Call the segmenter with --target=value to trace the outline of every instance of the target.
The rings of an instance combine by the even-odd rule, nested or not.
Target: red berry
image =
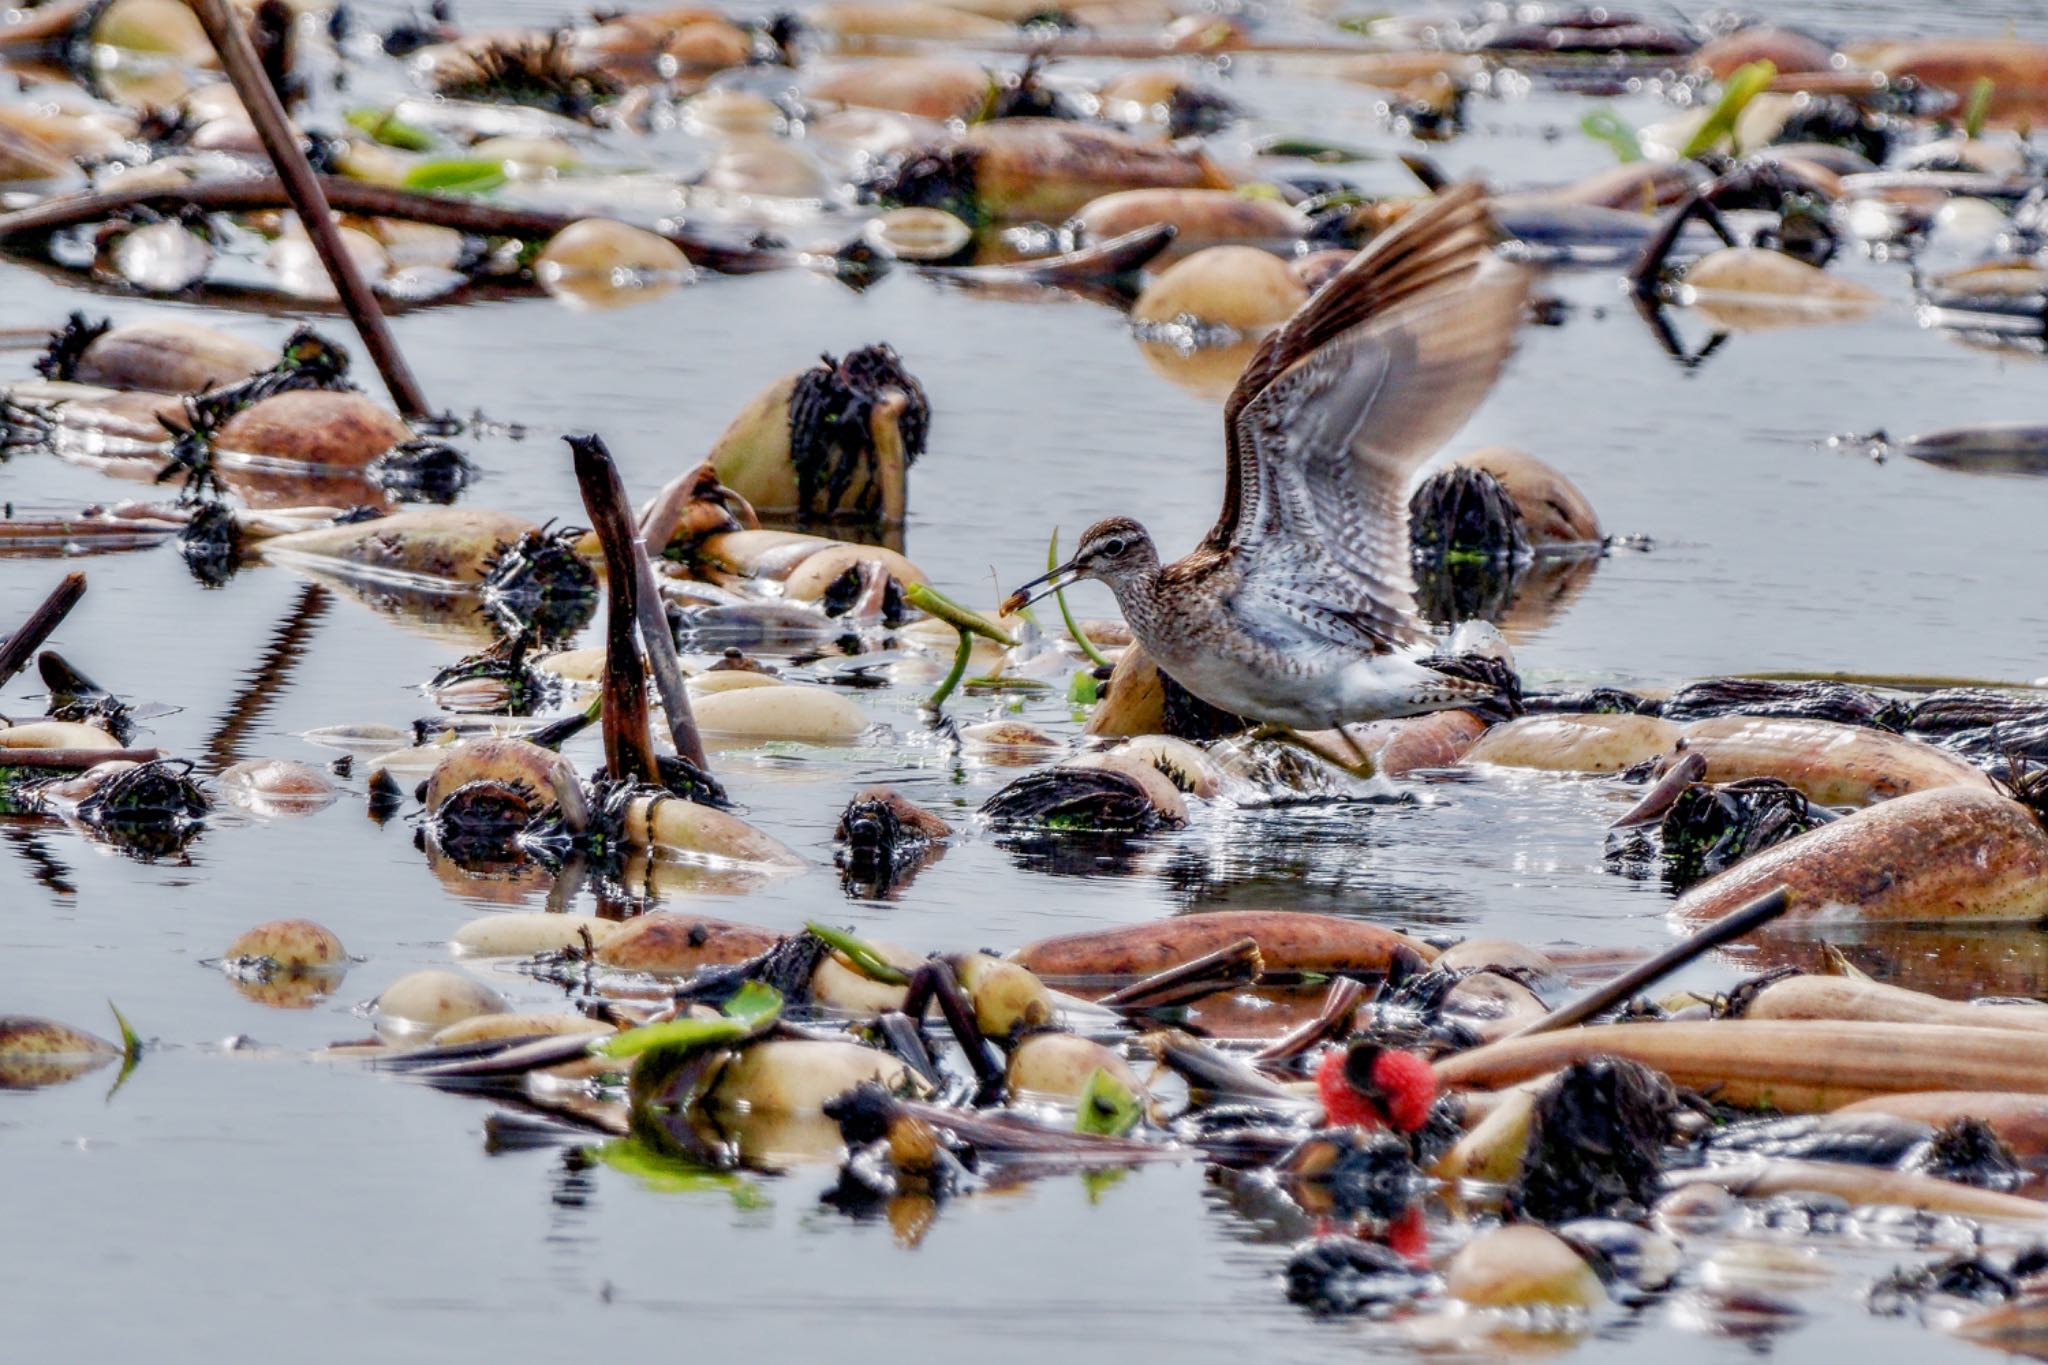
[[[1316,1075],[1318,1091],[1326,1112],[1328,1126],[1356,1126],[1368,1128],[1381,1128],[1385,1125],[1375,1105],[1351,1086],[1344,1076],[1345,1049],[1338,1047],[1329,1049],[1319,1065]]]
[[[1409,1133],[1420,1129],[1427,1121],[1437,1093],[1437,1084],[1433,1069],[1427,1061],[1413,1054],[1389,1049],[1379,1055],[1373,1069],[1373,1076],[1387,1114],[1398,1131]]]
[[[1437,1093],[1433,1067],[1419,1056],[1394,1050],[1381,1051],[1372,1066],[1373,1094],[1365,1094],[1350,1084],[1345,1075],[1346,1049],[1333,1047],[1325,1055],[1315,1072],[1318,1091],[1330,1126],[1389,1127],[1404,1133],[1416,1131],[1425,1124]]]

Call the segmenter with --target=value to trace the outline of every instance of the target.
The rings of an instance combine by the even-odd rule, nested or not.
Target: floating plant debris
[[[1699,1338],[1860,1332],[1905,1354],[2040,1349],[2048,1208],[2048,667],[2038,656],[2038,550],[2047,49],[2027,16],[1922,8],[1899,39],[1834,0],[1798,0],[1770,22],[1525,3],[1378,16],[1289,3],[1176,16],[1139,3],[812,3],[787,16],[659,7],[535,18],[436,4],[376,18],[209,0],[45,0],[1,26],[0,236],[14,317],[0,340],[0,784],[14,973],[0,1028],[26,1341],[62,1330],[108,1356],[202,1315],[268,1333],[323,1278],[349,1294],[322,1328],[336,1351],[388,1351],[422,1290],[476,1342],[668,1349],[681,1303],[697,1349],[790,1352],[911,1324],[928,1353],[971,1354],[1006,1307],[1080,1306],[1023,1348],[1103,1355],[1198,1328],[1213,1353],[1306,1352],[1693,1351]],[[217,1222],[222,1190],[272,1190],[290,1217],[238,1219],[226,1278],[84,1244],[148,1248]],[[105,989],[163,1033],[78,1031]],[[330,1274],[318,1229],[360,1226],[378,1251]],[[141,1161],[154,1179],[110,1204],[105,1176]],[[404,1206],[429,1170],[445,1217]]]

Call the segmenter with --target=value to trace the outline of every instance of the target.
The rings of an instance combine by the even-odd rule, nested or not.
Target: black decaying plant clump
[[[241,557],[240,528],[231,509],[219,501],[205,501],[197,505],[177,538],[178,549],[194,577],[207,587],[220,587],[231,577],[239,566]]]
[[[479,590],[486,608],[512,630],[531,629],[547,642],[566,638],[582,628],[594,615],[600,590],[596,572],[575,549],[582,533],[579,528],[553,528],[551,523],[524,533],[517,541],[500,545],[486,566]]]
[[[44,378],[54,381],[71,381],[78,362],[91,345],[112,328],[110,319],[103,318],[96,322],[89,321],[83,313],[73,311],[62,328],[51,334],[49,343],[34,363],[35,371]]]
[[[1515,1216],[1548,1224],[1586,1217],[1642,1218],[1662,1192],[1663,1156],[1681,1100],[1668,1079],[1638,1062],[1602,1055],[1572,1065],[1537,1099],[1522,1169],[1507,1193],[1506,1206]]]
[[[2018,792],[2027,771],[2048,763],[2048,706],[2039,701],[1977,689],[1965,689],[1933,694],[1916,706],[1906,730],[1909,735],[1935,743],[1979,766],[2012,789],[2018,798],[2036,804]],[[2036,807],[2048,812],[2048,802]]]
[[[1186,84],[1176,85],[1167,107],[1167,128],[1169,136],[1176,139],[1194,136],[1206,136],[1220,131],[1243,117],[1242,109],[1226,97],[1211,90]]]
[[[708,968],[696,974],[676,994],[677,1000],[720,1006],[751,981],[773,987],[781,996],[787,1009],[810,1003],[814,975],[822,960],[832,952],[831,946],[807,930],[783,938],[763,954],[743,962]]]
[[[544,38],[524,37],[488,44],[468,54],[467,62],[458,61],[436,79],[435,92],[444,98],[516,105],[539,109],[567,118],[587,121],[597,109],[624,92],[618,81],[601,70],[584,65],[562,33]]]
[[[1448,677],[1484,684],[1492,689],[1492,696],[1462,703],[1462,707],[1491,721],[1505,721],[1522,715],[1520,678],[1510,664],[1494,656],[1480,653],[1457,655],[1431,655],[1418,660],[1422,665]]]
[[[1525,693],[1522,701],[1524,714],[1630,714],[1661,715],[1663,710],[1662,702],[1613,687],[1595,687],[1583,691],[1538,693]]]
[[[1899,701],[1862,688],[1826,681],[1785,681],[1730,677],[1705,680],[1682,688],[1668,699],[1660,713],[1667,719],[1684,722],[1725,715],[1736,715],[1818,720],[1897,732],[1904,731],[1912,716],[1912,708]]]
[[[980,149],[960,143],[935,146],[911,147],[883,159],[858,185],[861,199],[888,207],[927,207],[943,210],[974,227],[986,223],[978,198],[977,177]]]
[[[1349,1236],[1321,1237],[1294,1250],[1285,1269],[1288,1300],[1317,1314],[1387,1316],[1406,1303],[1434,1291],[1439,1281],[1432,1273],[1417,1268],[1390,1247]]]
[[[998,826],[1065,832],[1142,833],[1155,829],[1163,822],[1160,811],[1136,780],[1114,770],[1059,767],[1021,776],[991,796],[981,808],[981,814]]]
[[[1776,778],[1751,778],[1723,785],[1696,783],[1681,792],[1661,823],[1662,854],[1672,886],[1682,888],[1734,865],[1744,859],[1815,828],[1829,820],[1796,788]]]
[[[849,352],[842,361],[825,354],[819,364],[798,377],[788,405],[791,457],[798,481],[799,516],[804,519],[833,517],[861,469],[873,474],[878,466],[871,423],[875,407],[891,392],[901,393],[907,401],[898,423],[907,465],[912,464],[925,452],[931,413],[923,387],[903,366],[894,349],[883,343]],[[851,510],[870,519],[879,512],[880,487],[870,476],[865,504]]]
[[[1964,1116],[1939,1129],[1911,1167],[1923,1174],[1984,1189],[2009,1192],[2020,1186],[2026,1175],[2012,1151],[1983,1120]]]
[[[125,746],[133,737],[135,728],[130,707],[106,689],[85,676],[53,651],[43,651],[38,658],[39,673],[48,690],[49,698],[46,714],[54,720],[97,725]]]
[[[463,708],[484,710],[497,714],[525,716],[560,697],[560,681],[531,667],[527,658],[537,641],[531,628],[515,632],[485,649],[437,671],[428,685],[435,692],[463,682],[494,681],[503,687],[503,697],[490,706]]]
[[[1952,1308],[1957,1300],[1986,1305],[2003,1303],[2019,1295],[2022,1282],[2048,1270],[2048,1247],[2035,1246],[2017,1250],[1988,1250],[1959,1253],[1941,1261],[1900,1268],[1871,1286],[1865,1304],[1873,1314],[1886,1317],[1907,1316],[1937,1304]]]
[[[1080,119],[1085,116],[1068,98],[1049,86],[1041,79],[1047,63],[1042,55],[1032,55],[1022,70],[1014,73],[1001,72],[991,75],[989,89],[974,121],[982,122],[1006,118],[1048,118],[1068,120]]]
[[[128,853],[148,858],[181,849],[200,827],[211,805],[191,775],[193,764],[188,760],[159,759],[117,772],[106,779],[75,807],[78,820]]]
[[[402,501],[451,504],[477,473],[474,464],[456,448],[433,439],[415,439],[402,442],[374,460],[367,470],[370,480]]]
[[[1529,559],[1531,551],[1518,505],[1494,475],[1469,465],[1449,465],[1433,473],[1414,491],[1409,504],[1411,551],[1417,563],[1469,561],[1516,562]]]

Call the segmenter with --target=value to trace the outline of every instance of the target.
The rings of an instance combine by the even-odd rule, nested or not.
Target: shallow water
[[[149,1342],[169,1357],[421,1359],[454,1343],[525,1356],[662,1351],[1119,1359],[1133,1353],[1335,1359],[1402,1347],[1381,1328],[1310,1319],[1286,1305],[1276,1279],[1287,1244],[1240,1215],[1195,1164],[1142,1169],[1103,1186],[1068,1177],[952,1203],[917,1245],[819,1204],[828,1170],[749,1179],[747,1193],[660,1193],[548,1151],[486,1156],[482,1105],[305,1054],[367,1028],[350,1010],[407,970],[448,964],[447,934],[488,907],[545,904],[548,885],[434,878],[406,820],[365,820],[359,778],[341,802],[310,818],[217,817],[179,860],[138,863],[53,825],[0,824],[0,1007],[111,1032],[98,1003],[110,996],[158,1047],[113,1097],[101,1078],[0,1100],[12,1235],[0,1247],[17,1358],[98,1360]],[[1545,287],[1571,305],[1562,327],[1528,328],[1508,375],[1452,449],[1511,442],[1553,460],[1583,487],[1609,530],[1651,538],[1600,561],[1566,610],[1512,634],[1529,680],[1661,685],[1734,670],[1803,669],[2029,680],[2048,674],[2041,546],[2048,482],[1967,474],[1824,448],[1829,433],[2038,418],[2043,362],[1976,351],[1914,322],[1903,264],[1850,263],[1893,302],[1870,323],[1734,336],[1695,369],[1666,358],[1606,270],[1551,274]],[[637,497],[694,463],[748,393],[816,356],[887,339],[928,389],[935,415],[932,449],[914,475],[908,552],[956,597],[986,603],[1041,564],[1048,529],[1129,511],[1175,554],[1207,528],[1222,488],[1218,409],[1150,369],[1118,313],[1081,301],[994,302],[896,274],[863,294],[790,270],[700,283],[625,313],[573,312],[543,298],[420,309],[396,333],[435,403],[527,427],[527,438],[468,442],[487,473],[467,502],[580,521],[562,432],[601,431]],[[1417,786],[1418,806],[1198,812],[1192,826],[1077,874],[972,837],[887,903],[847,899],[831,866],[831,821],[854,788],[883,778],[950,814],[971,809],[1013,772],[960,760],[921,729],[917,682],[855,696],[895,740],[867,748],[724,752],[718,767],[752,821],[801,851],[810,867],[741,896],[704,890],[669,903],[785,929],[817,916],[911,946],[1004,948],[1047,934],[1223,905],[1317,908],[1440,933],[1646,948],[1666,940],[1667,892],[1603,869],[1600,831],[1637,793],[1605,783],[1504,776]],[[296,736],[319,725],[408,722],[433,710],[415,685],[465,651],[280,569],[257,567],[207,591],[165,550],[78,560],[0,562],[0,623],[18,620],[70,566],[87,569],[92,590],[51,644],[117,692],[183,709],[150,722],[148,741],[215,767],[250,756],[332,757]],[[360,959],[335,998],[300,1014],[261,1009],[200,964],[249,924],[282,914],[323,920]],[[1499,185],[1565,179],[1610,158],[1574,131],[1586,102],[1538,90],[1519,102],[1475,104],[1474,132],[1431,153]],[[1865,1315],[1860,1287],[1911,1254],[1845,1247],[1782,1338],[1789,1350],[1911,1350],[1933,1360],[1972,1353],[1953,1339]],[[1251,61],[1230,87],[1274,129],[1398,150],[1350,87],[1286,78]],[[0,265],[0,327],[52,325],[75,306],[121,319],[185,307],[85,292],[64,276]],[[2044,32],[2019,6],[1782,6],[1831,28]],[[1701,1362],[1769,1348],[1688,1327],[1668,1301],[1580,1342],[1588,1359],[1639,1352]],[[26,507],[71,507],[140,491],[40,455],[0,465],[0,496]],[[2047,995],[2031,934],[1984,945],[2016,962],[2000,988]],[[271,344],[285,319],[202,308],[209,320]],[[1023,716],[1071,734],[1064,704],[1032,699]],[[1005,714],[1000,701],[963,697],[951,709],[961,723]],[[0,702],[15,714],[40,710],[34,683],[18,678]],[[1705,990],[1739,973],[1727,960],[1685,978]],[[1077,615],[1108,614],[1107,594],[1077,592]],[[490,17],[551,17],[554,5],[519,4]],[[1659,106],[1625,97],[1615,107],[1640,124]],[[508,976],[499,987],[539,1003],[546,992]],[[1367,183],[1397,185],[1399,170],[1367,165]],[[24,353],[0,356],[6,379],[28,372]]]

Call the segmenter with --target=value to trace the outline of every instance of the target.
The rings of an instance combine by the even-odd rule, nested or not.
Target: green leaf
[[[1073,674],[1068,691],[1068,700],[1070,704],[1078,706],[1093,706],[1099,698],[1099,681],[1091,671],[1082,670]]]
[[[1078,1132],[1110,1136],[1123,1136],[1134,1128],[1142,1115],[1141,1104],[1128,1089],[1105,1069],[1098,1067],[1091,1072],[1080,1095],[1076,1126]]]
[[[783,1002],[779,991],[763,982],[747,981],[727,1002],[721,1011],[726,1017],[742,1024],[752,1031],[763,1029],[778,1018]]]
[[[910,979],[907,974],[883,960],[875,950],[850,932],[836,929],[817,921],[806,921],[806,930],[848,959],[861,974],[878,983],[890,985],[906,985]]]
[[[350,110],[344,115],[346,122],[378,143],[410,152],[425,152],[435,149],[437,142],[433,135],[425,130],[397,119],[393,111],[368,108]]]
[[[1350,164],[1374,159],[1372,153],[1348,145],[1328,142],[1313,138],[1277,136],[1268,139],[1258,145],[1255,151],[1262,156],[1302,159],[1319,164]]]
[[[1967,102],[1964,124],[1965,136],[1973,140],[1980,136],[1995,89],[1995,84],[1989,76],[1979,76],[1973,84]]]
[[[1741,150],[1734,142],[1735,127],[1740,115],[1749,102],[1769,85],[1777,73],[1774,64],[1766,59],[1741,66],[1725,80],[1720,98],[1707,118],[1681,152],[1683,158],[1692,159],[1711,151],[1725,139],[1730,141],[1732,149],[1739,155]]]
[[[1098,667],[1109,666],[1111,662],[1093,643],[1075,622],[1064,596],[1063,590],[1055,589],[1054,596],[1064,624],[1070,636],[1086,657]],[[1058,567],[1058,530],[1055,526],[1049,545],[1047,567],[1050,572]]]
[[[503,185],[507,178],[498,161],[460,158],[426,162],[412,169],[402,181],[404,188],[417,191],[439,191],[463,193],[484,193]]]
[[[615,1059],[636,1057],[658,1049],[684,1051],[742,1041],[757,1033],[778,1016],[782,1003],[781,994],[765,984],[749,981],[727,1004],[724,1018],[685,1017],[644,1025],[596,1042],[591,1046],[591,1053]]]
[[[144,1045],[142,1040],[129,1023],[118,1007],[109,1001],[109,1008],[117,1022],[123,1047],[124,1058],[130,1067],[139,1058]]]
[[[1609,107],[1587,113],[1580,122],[1581,130],[1589,137],[1610,147],[1620,162],[1631,163],[1641,160],[1643,156],[1635,130],[1623,120]]]
[[[737,1207],[750,1210],[768,1207],[771,1202],[754,1183],[732,1174],[661,1153],[632,1138],[618,1138],[581,1150],[585,1157],[633,1177],[654,1192],[688,1194],[715,1191],[727,1192]]]

